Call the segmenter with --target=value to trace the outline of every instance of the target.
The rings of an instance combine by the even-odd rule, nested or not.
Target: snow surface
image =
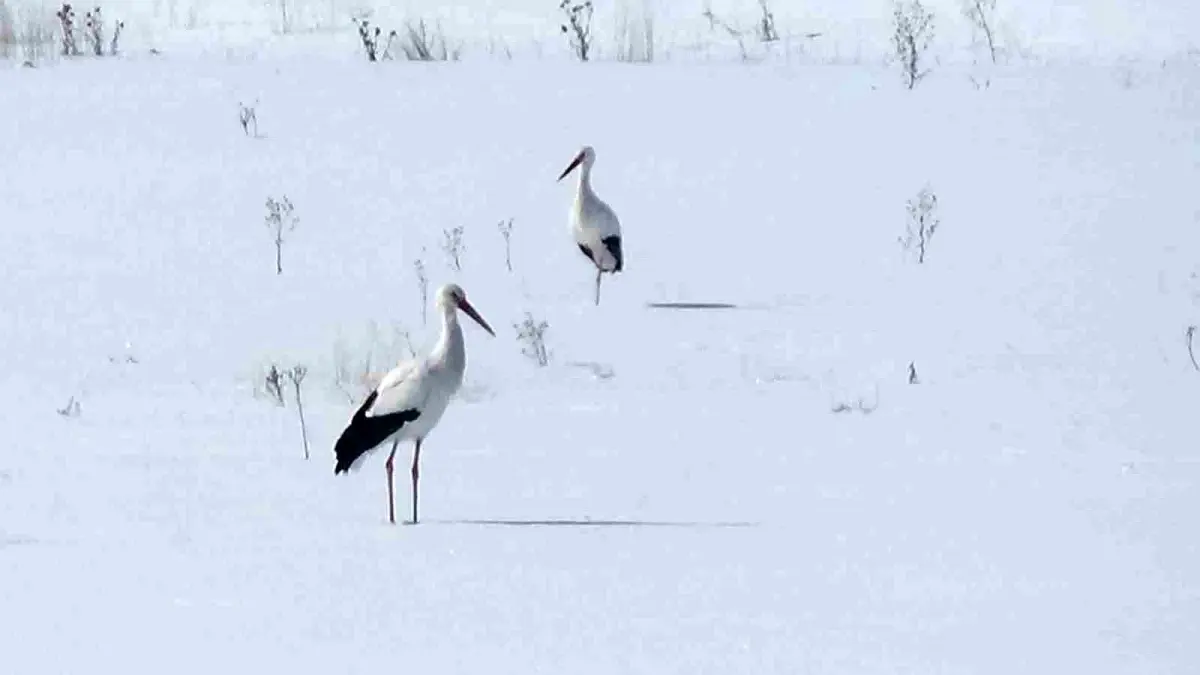
[[[1194,62],[942,68],[910,93],[890,67],[769,63],[572,64],[561,59],[365,64],[349,35],[325,37],[274,38],[259,51],[186,51],[1,69],[0,292],[0,412],[7,441],[0,453],[0,658],[10,673],[122,672],[725,673],[1193,673],[1200,665],[1200,554],[1194,530],[1200,501],[1200,377],[1187,357],[1185,328],[1200,321],[1199,72]],[[421,259],[432,285],[458,281],[500,335],[496,339],[467,322],[468,381],[422,453],[422,524],[388,526],[381,455],[350,476],[333,476],[332,444],[364,389],[337,370],[379,369],[434,340],[436,326],[424,324],[414,261]],[[597,148],[596,189],[623,217],[627,271],[605,281],[602,306],[591,305],[592,273],[566,233],[572,186],[553,180],[583,143]],[[279,408],[259,391],[266,365],[308,365],[303,397],[313,457],[305,462],[293,398]],[[923,266],[904,256],[905,203],[927,185],[937,194],[940,225]],[[264,200],[287,194],[299,215],[276,276]],[[522,353],[515,327],[527,314],[546,322],[551,364],[541,369]],[[464,227],[463,270],[452,270],[442,249],[443,230]],[[237,124],[238,102],[256,102],[262,138],[247,138]],[[656,309],[660,302],[729,302],[728,310]],[[497,223],[513,218],[511,274]],[[407,514],[408,480],[399,479],[398,513]]]

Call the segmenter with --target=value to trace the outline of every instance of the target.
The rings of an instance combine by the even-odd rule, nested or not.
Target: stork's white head
[[[435,295],[435,305],[438,310],[444,313],[452,313],[456,309],[461,310],[469,316],[490,334],[494,337],[495,333],[489,325],[467,300],[465,292],[459,285],[452,283],[441,286]]]
[[[582,165],[585,171],[590,170],[595,161],[596,154],[594,150],[591,146],[584,146],[573,159],[564,171],[557,177],[559,182],[578,166]]]

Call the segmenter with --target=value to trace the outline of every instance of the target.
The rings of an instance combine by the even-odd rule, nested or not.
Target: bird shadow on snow
[[[0,530],[0,549],[17,546],[31,545],[39,543],[37,539],[31,537],[19,535],[10,535]]]
[[[739,309],[739,306],[731,303],[719,302],[647,302],[647,307],[653,309],[699,310]]]
[[[666,527],[689,528],[731,528],[756,527],[760,523],[740,521],[719,521],[711,522],[687,521],[610,520],[576,519],[451,519],[447,520],[420,521],[424,524],[494,526],[557,527]]]

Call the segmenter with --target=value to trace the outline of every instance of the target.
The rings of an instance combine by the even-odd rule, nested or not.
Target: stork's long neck
[[[466,359],[462,329],[459,323],[456,308],[450,307],[442,310],[442,329],[439,339],[432,352],[433,358],[449,370],[460,375],[465,371]]]
[[[585,200],[594,198],[595,194],[592,188],[591,181],[591,167],[586,163],[580,165],[579,170],[579,176],[577,190],[577,201],[581,202]]]

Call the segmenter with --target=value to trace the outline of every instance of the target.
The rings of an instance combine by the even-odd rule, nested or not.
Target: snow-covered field
[[[793,60],[575,64],[561,57],[366,64],[351,34],[263,35],[223,51],[220,30],[199,28],[155,57],[134,27],[123,58],[48,61],[33,69],[0,62],[0,360],[0,662],[8,673],[124,672],[723,673],[1187,674],[1200,669],[1200,415],[1200,374],[1189,359],[1185,330],[1200,321],[1200,67],[1184,55],[1122,62],[943,66],[909,92],[893,66]],[[468,381],[422,452],[421,525],[387,525],[382,455],[348,476],[333,476],[332,444],[363,392],[362,369],[378,372],[437,338],[434,312],[424,324],[417,260],[431,285],[460,282],[498,337],[467,323]],[[592,273],[565,230],[573,184],[554,180],[583,143],[597,148],[596,189],[623,217],[627,266],[591,304]],[[936,193],[939,225],[922,265],[902,250],[908,203],[925,187]],[[305,461],[293,394],[281,408],[261,391],[269,364],[308,366],[302,394],[312,457]],[[278,275],[264,202],[286,195],[296,207]],[[516,323],[545,320],[546,367],[523,355]],[[261,138],[246,137],[238,123],[238,102],[255,105]],[[461,271],[443,249],[446,231],[462,226]],[[650,307],[665,302],[730,302],[732,309],[686,310]],[[510,273],[498,223],[512,219]],[[407,470],[401,470],[397,503],[407,515]]]

